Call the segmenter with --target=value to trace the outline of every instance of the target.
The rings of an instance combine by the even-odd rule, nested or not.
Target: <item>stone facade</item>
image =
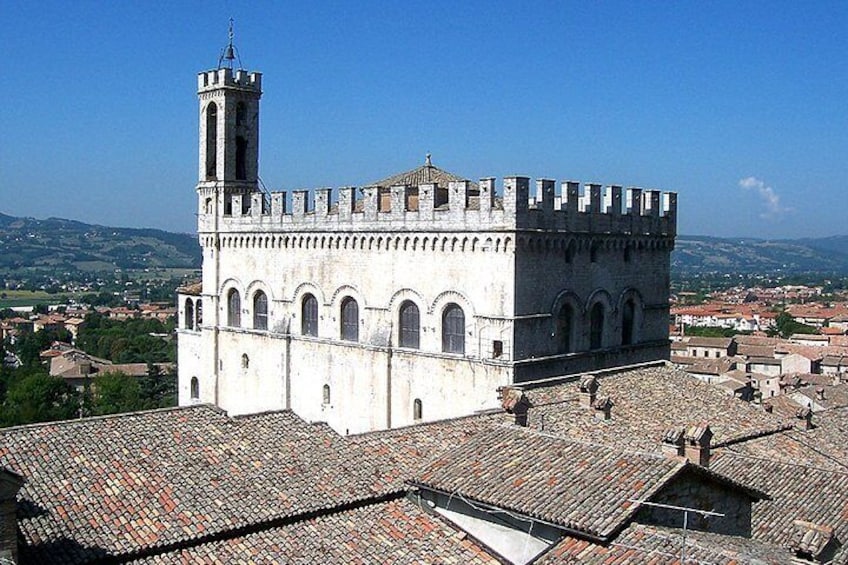
[[[676,194],[566,181],[558,191],[555,181],[514,177],[467,182],[427,164],[382,186],[265,193],[258,182],[258,125],[261,74],[223,68],[199,74],[200,122],[198,204],[198,235],[203,251],[202,287],[179,292],[179,403],[211,402],[234,414],[289,408],[308,420],[325,420],[341,433],[352,433],[462,415],[499,406],[495,389],[514,383],[668,357],[668,304],[669,260],[676,229]]]

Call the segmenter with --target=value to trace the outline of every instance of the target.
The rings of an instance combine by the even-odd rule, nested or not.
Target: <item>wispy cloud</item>
[[[760,214],[760,218],[775,218],[791,210],[781,204],[780,197],[771,186],[768,186],[764,181],[752,176],[740,180],[739,185],[742,189],[756,191],[760,197],[765,207],[765,211]]]

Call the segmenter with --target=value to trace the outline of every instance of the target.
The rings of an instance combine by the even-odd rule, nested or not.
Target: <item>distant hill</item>
[[[178,268],[200,268],[201,254],[196,236],[151,229],[114,228],[55,218],[43,220],[13,217],[0,213],[0,272],[25,268],[41,268],[48,270],[112,271],[116,268],[131,269],[163,267]],[[676,275],[700,273],[785,274],[808,272],[848,274],[848,235],[823,238],[809,238],[794,240],[772,240],[741,238],[723,238],[679,235],[672,256],[672,270]]]
[[[837,236],[826,238],[810,238],[794,240],[769,240],[745,238],[721,238],[679,235],[677,239],[675,249],[672,255],[672,271],[677,274],[716,272],[721,273],[731,273],[786,274],[810,272],[848,274],[848,236]]]
[[[111,271],[116,268],[129,269],[158,268],[199,268],[201,261],[201,252],[196,236],[188,234],[179,234],[153,229],[118,228],[87,224],[71,220],[52,218],[42,220],[31,218],[19,218],[0,213],[0,271],[14,271],[20,269],[32,269],[56,271],[67,270],[92,271]]]

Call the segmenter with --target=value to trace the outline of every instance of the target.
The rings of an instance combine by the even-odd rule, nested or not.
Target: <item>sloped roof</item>
[[[445,171],[433,165],[429,154],[428,154],[424,165],[407,171],[392,175],[379,181],[369,183],[369,186],[391,187],[394,186],[412,186],[416,187],[422,184],[434,183],[441,188],[448,188],[449,183],[453,181],[458,181],[469,180],[464,177]],[[477,183],[469,181],[471,189],[478,189]]]
[[[561,384],[530,389],[525,392],[532,406],[528,416],[529,425],[557,435],[644,451],[660,451],[660,441],[665,431],[672,428],[686,427],[695,420],[708,423],[714,433],[713,446],[780,431],[792,426],[792,422],[734,398],[716,386],[708,384],[682,371],[666,365],[656,365],[626,370],[613,370],[597,373],[600,386],[598,395],[610,396],[615,404],[610,421],[597,421],[592,410],[580,407],[577,381],[568,381]]]
[[[600,544],[568,535],[538,561],[538,565],[547,565],[580,563],[590,565],[607,565],[611,563],[650,563],[654,565],[679,565],[683,543],[682,530],[656,526],[631,523],[612,543]],[[738,565],[742,563],[787,563],[791,557],[788,551],[752,539],[693,530],[686,530],[686,562],[719,565]]]
[[[334,508],[404,491],[397,482],[385,479],[378,461],[367,459],[353,450],[326,425],[309,425],[290,412],[277,412],[242,418],[229,418],[221,411],[207,405],[12,428],[0,431],[0,465],[28,478],[18,497],[24,509],[18,520],[23,542],[22,553],[30,562],[79,563],[98,557],[132,555],[141,550],[169,546],[267,522]]]
[[[634,500],[649,499],[684,470],[690,469],[744,492],[755,499],[761,495],[679,458],[670,458],[656,454],[629,451],[557,437],[532,430],[512,426],[485,431],[429,463],[419,474],[414,484],[510,511],[597,537],[607,538],[623,527],[640,507]]]
[[[381,563],[392,564],[433,563],[481,565],[501,563],[468,537],[457,532],[440,519],[424,511],[415,503],[406,499],[398,499],[348,510],[221,541],[213,541],[167,554],[132,562],[142,564],[201,563],[319,563],[329,565],[348,565],[352,563]]]
[[[771,458],[748,457],[727,452],[714,460],[713,468],[719,472],[742,482],[767,491],[772,499],[761,501],[753,506],[752,535],[754,539],[786,547],[790,546],[796,533],[795,520],[801,520],[832,528],[843,549],[834,562],[848,561],[848,522],[845,518],[848,513],[848,473],[777,461]]]

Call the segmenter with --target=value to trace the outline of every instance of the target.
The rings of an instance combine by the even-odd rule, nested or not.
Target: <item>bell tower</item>
[[[242,70],[238,53],[233,44],[232,19],[229,30],[229,42],[222,52],[216,69],[198,74],[199,122],[199,175],[198,179],[199,217],[210,214],[228,213],[229,195],[251,193],[258,190],[259,122],[259,102],[261,95],[261,73]],[[239,68],[233,69],[237,58]]]

